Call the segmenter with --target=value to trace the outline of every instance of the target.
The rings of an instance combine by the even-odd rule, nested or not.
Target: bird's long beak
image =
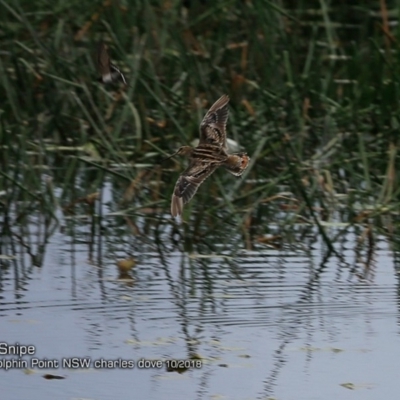
[[[162,163],[170,159],[179,153],[178,152],[177,150],[176,152],[172,154],[172,155],[165,158],[160,161],[160,163]]]

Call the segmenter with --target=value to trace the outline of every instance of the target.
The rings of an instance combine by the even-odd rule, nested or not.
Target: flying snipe
[[[98,46],[97,55],[97,67],[100,74],[101,75],[99,79],[101,82],[106,83],[114,82],[119,79],[121,79],[125,85],[126,81],[124,76],[118,68],[113,64],[111,62],[105,43],[100,42]]]
[[[180,148],[171,157],[178,155],[185,155],[189,157],[189,166],[180,176],[175,186],[171,203],[171,214],[175,217],[182,214],[183,205],[189,202],[196,192],[201,183],[216,170],[219,166],[223,166],[232,174],[236,176],[242,175],[249,163],[250,159],[246,153],[227,154],[226,125],[228,117],[228,108],[229,96],[223,95],[211,107],[203,119],[200,125],[200,140],[197,147],[184,146]]]

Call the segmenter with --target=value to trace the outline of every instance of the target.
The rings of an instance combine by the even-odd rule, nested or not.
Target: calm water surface
[[[78,221],[72,230],[68,226],[56,230],[47,243],[42,267],[34,267],[27,252],[3,263],[0,280],[0,342],[35,345],[35,358],[61,361],[71,357],[112,360],[156,360],[187,359],[195,354],[202,358],[202,367],[181,373],[167,371],[165,367],[145,369],[92,368],[22,369],[0,370],[1,399],[10,400],[33,399],[225,399],[324,399],[397,399],[400,383],[398,369],[400,357],[399,290],[392,251],[384,239],[377,237],[368,279],[361,279],[351,272],[352,265],[362,265],[354,250],[356,235],[348,233],[340,250],[344,260],[333,257],[323,264],[324,244],[319,238],[310,245],[298,243],[293,250],[284,245],[280,250],[261,246],[255,251],[223,249],[216,255],[183,252],[172,246],[168,227],[162,254],[155,248],[149,235],[145,245],[132,235],[110,235],[107,229],[92,247],[89,242],[89,226]],[[133,280],[119,280],[115,261],[134,255],[137,262],[131,274]],[[64,376],[64,380],[45,380],[44,374]],[[32,357],[24,356],[29,365]]]

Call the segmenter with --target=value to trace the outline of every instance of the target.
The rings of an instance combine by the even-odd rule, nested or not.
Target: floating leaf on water
[[[131,296],[124,295],[120,297],[120,299],[125,301],[129,301],[133,300],[133,297]]]
[[[120,273],[126,273],[130,271],[136,263],[134,259],[131,256],[130,258],[117,261],[117,266]]]
[[[190,357],[190,359],[195,360],[204,360],[204,358],[203,358],[199,355],[196,353],[192,354]]]
[[[327,348],[323,348],[308,346],[304,347],[299,348],[300,351],[314,352],[321,351],[330,351],[335,353],[339,353],[345,351],[342,349],[329,347]]]
[[[66,377],[58,375],[48,374],[46,374],[42,376],[44,377],[42,378],[50,380],[55,379],[59,379],[59,380],[63,379],[67,378]]]
[[[343,383],[339,385],[341,386],[348,389],[353,390],[355,389],[355,385],[352,383]]]
[[[331,351],[335,353],[339,353],[345,351],[342,349],[336,348],[332,348]]]
[[[36,324],[40,322],[37,320],[31,320],[33,319],[27,320],[11,320],[13,319],[9,320],[9,322],[14,323],[21,323]]]
[[[299,350],[301,351],[314,352],[318,351],[322,351],[322,349],[317,347],[307,346],[305,347],[300,347]]]
[[[339,385],[350,390],[369,389],[373,388],[375,386],[372,384],[366,383],[362,383],[356,384],[349,382],[345,383]]]
[[[222,395],[218,394],[214,395],[213,395],[209,398],[212,400],[222,400],[227,399],[227,396]]]
[[[36,374],[34,373],[38,372],[32,369],[25,369],[23,370],[24,374],[29,375]]]
[[[165,364],[167,373],[168,372],[176,372],[180,374],[182,374],[188,370],[190,369],[187,367],[181,366],[183,367],[174,367],[167,364]]]

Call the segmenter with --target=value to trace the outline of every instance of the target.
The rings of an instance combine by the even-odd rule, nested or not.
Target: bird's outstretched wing
[[[193,163],[182,173],[176,183],[172,197],[171,204],[171,213],[173,217],[175,217],[182,214],[183,205],[189,202],[196,192],[198,188],[208,176],[209,176],[214,172],[218,165],[212,164],[205,165],[202,163]]]
[[[217,145],[225,149],[226,147],[226,125],[228,117],[229,110],[228,108],[229,98],[227,95],[223,95],[215,102],[206,114],[202,121],[200,125],[200,144],[205,144],[205,143]]]

